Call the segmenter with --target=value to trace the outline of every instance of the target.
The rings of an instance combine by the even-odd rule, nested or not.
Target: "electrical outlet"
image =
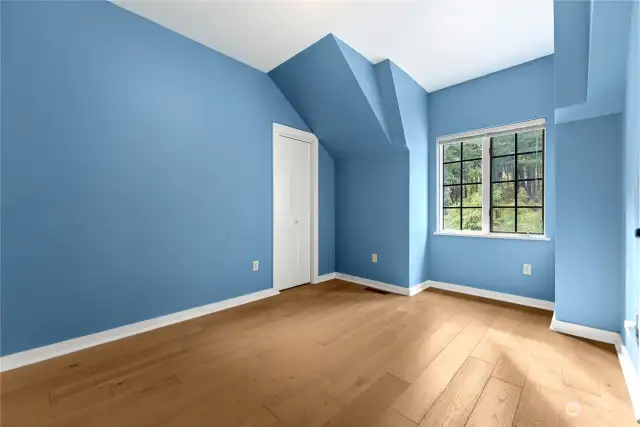
[[[523,274],[526,275],[531,275],[531,264],[524,264],[523,267]]]
[[[377,254],[375,253],[373,253],[371,257],[372,259],[372,261],[373,263],[377,263]]]
[[[253,270],[254,272],[259,270],[259,261],[253,261]]]

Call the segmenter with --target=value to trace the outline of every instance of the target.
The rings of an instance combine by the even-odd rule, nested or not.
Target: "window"
[[[529,122],[461,134],[439,139],[439,201],[438,232],[444,234],[491,235],[495,237],[502,235],[517,237],[539,235],[544,236],[544,167],[545,125],[544,119]]]

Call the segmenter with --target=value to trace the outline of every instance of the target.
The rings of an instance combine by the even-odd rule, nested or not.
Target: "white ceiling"
[[[553,0],[299,0],[295,1],[149,0],[115,0],[116,4],[262,71],[269,71],[329,33],[333,33],[374,63],[389,58],[407,72],[428,91],[433,91],[553,53]]]

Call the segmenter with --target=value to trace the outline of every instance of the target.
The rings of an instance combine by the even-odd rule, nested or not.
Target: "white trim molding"
[[[342,280],[353,283],[381,290],[400,295],[411,296],[409,287],[406,287],[389,284],[387,283],[359,277],[341,273],[336,273],[336,278]]]
[[[611,344],[615,344],[621,339],[618,333],[586,326],[561,321],[557,319],[555,313],[554,314],[551,322],[550,329],[557,332],[602,342]]]
[[[310,283],[318,283],[319,257],[318,243],[319,241],[319,187],[319,139],[312,133],[273,122],[273,128],[272,155],[272,201],[274,197],[273,190],[275,187],[275,152],[274,147],[278,137],[283,137],[292,139],[311,144],[311,162],[310,166],[311,174],[311,261],[311,272]],[[275,240],[274,238],[272,244],[273,258],[273,288],[278,289],[276,281],[275,256]],[[273,207],[272,229],[275,235],[275,203]]]
[[[0,372],[4,372],[92,347],[177,323],[249,303],[277,295],[278,291],[272,288],[202,306],[139,322],[92,334],[5,356],[0,358]]]
[[[322,275],[317,277],[316,281],[313,283],[321,283],[327,281],[332,280],[336,278],[336,273],[334,272],[335,273],[330,273]]]
[[[551,330],[561,333],[611,344],[615,346],[625,381],[627,386],[634,411],[636,422],[640,423],[640,376],[633,363],[630,355],[623,342],[621,335],[615,332],[585,326],[562,321],[558,320],[554,314],[550,327]]]
[[[500,301],[552,311],[554,310],[554,303],[549,301],[520,296],[482,289],[436,281],[428,281],[428,287],[464,294]]]
[[[554,311],[554,304],[553,302],[514,295],[448,283],[428,280],[411,287],[404,287],[341,273],[335,273],[335,278],[405,296],[413,296],[429,288],[439,289],[462,294],[471,295],[494,300],[542,309],[550,311]]]

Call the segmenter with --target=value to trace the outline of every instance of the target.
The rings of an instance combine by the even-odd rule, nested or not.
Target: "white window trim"
[[[547,235],[547,161],[546,156],[547,152],[546,145],[547,139],[545,118],[530,121],[483,129],[444,136],[437,139],[438,148],[437,167],[437,230],[432,234],[440,236],[474,237],[504,239],[543,241],[551,240]],[[545,137],[543,141],[543,179],[544,187],[543,214],[544,218],[543,225],[543,234],[507,233],[490,232],[490,183],[491,179],[490,162],[490,138],[494,136],[539,129],[545,129]],[[443,193],[442,189],[443,179],[443,159],[444,151],[443,146],[448,143],[464,141],[482,139],[483,145],[482,168],[483,195],[482,218],[482,231],[443,230]]]

